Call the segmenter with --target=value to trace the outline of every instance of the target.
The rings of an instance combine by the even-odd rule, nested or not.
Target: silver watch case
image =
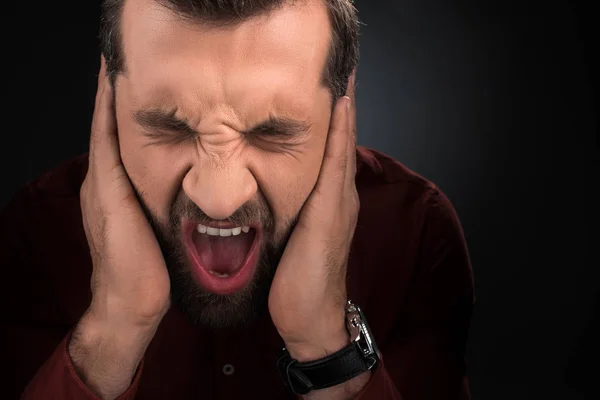
[[[359,306],[355,305],[349,300],[346,305],[345,309],[346,313],[346,326],[350,335],[351,340],[359,349],[367,362],[369,370],[373,368],[379,361],[381,357],[380,353],[377,347],[365,317]]]

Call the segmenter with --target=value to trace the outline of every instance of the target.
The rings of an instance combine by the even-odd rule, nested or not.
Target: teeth
[[[210,235],[215,236],[219,236],[219,231],[221,231],[217,228],[207,227],[207,234]]]
[[[211,236],[222,236],[220,237],[236,236],[242,233],[242,232],[247,233],[249,232],[250,228],[249,226],[238,227],[230,229],[222,229],[209,227],[199,224],[197,226],[197,231],[203,234],[207,234]]]

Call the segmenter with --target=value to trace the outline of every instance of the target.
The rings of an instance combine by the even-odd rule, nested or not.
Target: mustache
[[[215,220],[209,216],[202,210],[186,195],[182,193],[176,200],[171,209],[170,217],[172,226],[179,226],[183,217],[203,225],[208,225],[212,222],[228,222],[236,226],[246,226],[257,223],[267,232],[272,232],[275,227],[275,223],[272,212],[264,197],[254,200],[249,200],[241,206],[232,214],[227,218],[219,220]]]
[[[163,240],[162,232],[171,232],[173,237],[177,237],[181,227],[181,223],[184,218],[191,220],[203,225],[208,225],[215,220],[209,216],[182,191],[180,191],[170,209],[169,216],[168,225],[164,225],[156,215],[150,208],[144,198],[144,192],[138,189],[134,182],[130,179],[136,197],[142,209],[155,233],[159,233]],[[258,223],[266,234],[274,235],[276,226],[273,212],[262,192],[258,191],[257,198],[249,200],[241,206],[232,214],[227,218],[218,221],[221,222],[225,221],[238,226],[248,226],[254,223]],[[290,224],[294,226],[297,221],[297,215]]]

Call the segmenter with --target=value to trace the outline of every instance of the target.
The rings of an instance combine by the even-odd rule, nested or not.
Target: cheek
[[[316,137],[300,151],[293,154],[284,154],[270,153],[252,149],[252,162],[250,167],[256,179],[261,190],[272,209],[277,231],[283,229],[297,214],[317,182],[321,164],[323,147],[322,140]]]
[[[174,147],[164,146],[148,146],[142,135],[135,130],[135,126],[126,122],[118,122],[120,150],[122,161],[129,177],[140,194],[146,206],[163,222],[168,221],[170,209],[181,187],[181,177],[185,171],[185,162],[180,150]]]

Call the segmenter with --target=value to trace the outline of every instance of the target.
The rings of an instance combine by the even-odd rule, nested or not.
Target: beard
[[[227,295],[220,295],[207,291],[194,279],[182,234],[181,223],[186,219],[205,225],[212,221],[197,205],[181,192],[171,208],[168,223],[164,223],[149,209],[136,187],[135,191],[144,212],[151,225],[161,249],[170,277],[172,306],[178,307],[193,325],[206,327],[217,330],[247,325],[267,312],[269,292],[275,273],[289,239],[298,219],[298,214],[277,231],[272,211],[262,195],[258,201],[247,202],[226,220],[237,226],[249,225],[249,221],[259,221],[263,232],[254,275],[246,286],[237,292]]]

